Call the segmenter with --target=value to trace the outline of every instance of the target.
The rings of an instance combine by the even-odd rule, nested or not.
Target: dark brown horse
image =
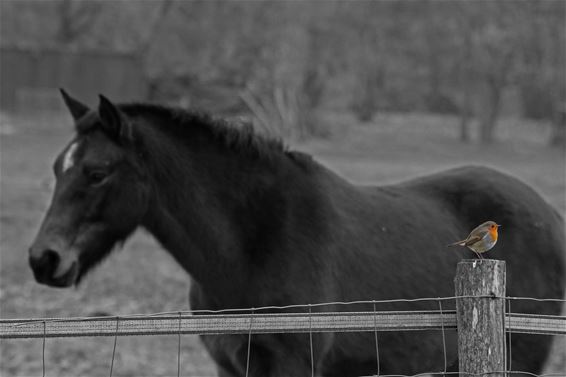
[[[192,309],[240,308],[339,301],[453,296],[453,271],[463,255],[445,247],[488,219],[503,225],[500,241],[488,257],[507,260],[509,296],[562,298],[564,293],[564,245],[563,220],[535,191],[516,179],[483,167],[464,167],[394,185],[377,187],[357,186],[340,177],[303,154],[286,150],[280,143],[253,134],[248,128],[238,129],[222,121],[178,109],[145,104],[114,105],[102,96],[97,110],[92,110],[64,93],[65,102],[75,120],[76,136],[57,158],[54,167],[57,182],[52,202],[30,251],[29,261],[38,283],[65,288],[77,284],[84,275],[140,226],[148,230],[192,277],[190,300]],[[435,331],[416,333],[379,333],[380,373],[408,374],[442,370],[444,361],[442,335]],[[364,375],[376,373],[376,355],[373,333],[314,334],[314,359],[316,375]],[[306,334],[254,335],[251,340],[250,376],[308,376],[311,372],[309,338]],[[246,367],[247,335],[205,336],[203,340],[223,376],[244,376]],[[513,369],[538,373],[548,354],[551,337],[513,335]],[[454,332],[446,334],[449,370],[457,370]],[[541,303],[519,300],[512,309],[518,312],[542,312]],[[438,309],[438,303],[408,304],[401,309]],[[550,302],[544,312],[558,314],[561,305]],[[341,310],[345,308],[330,305],[315,310]],[[401,308],[393,305],[381,305],[378,310]],[[355,310],[372,310],[371,304]]]

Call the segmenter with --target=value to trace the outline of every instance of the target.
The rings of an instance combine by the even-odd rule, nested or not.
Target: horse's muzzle
[[[76,260],[72,260],[64,264],[59,253],[50,249],[39,252],[30,251],[29,264],[33,271],[35,279],[39,283],[48,285],[54,287],[68,287],[74,284],[77,278],[78,272],[78,265]]]

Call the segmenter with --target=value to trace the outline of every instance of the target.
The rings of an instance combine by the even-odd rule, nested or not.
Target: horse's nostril
[[[52,250],[46,250],[41,258],[41,262],[42,260],[45,267],[45,269],[54,272],[57,267],[58,266],[60,261],[60,257],[58,253]]]
[[[49,279],[53,274],[57,268],[60,262],[60,257],[58,253],[53,250],[50,249],[43,251],[39,257],[30,257],[30,264],[38,280],[42,280]]]

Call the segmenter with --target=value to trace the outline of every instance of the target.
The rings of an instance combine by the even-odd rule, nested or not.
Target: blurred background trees
[[[56,46],[81,51],[110,51],[132,53],[143,68],[144,84],[147,88],[140,100],[146,99],[199,107],[221,114],[251,114],[257,125],[267,132],[286,137],[303,138],[328,132],[317,116],[325,109],[353,112],[359,121],[368,122],[383,112],[428,112],[458,115],[461,141],[469,141],[475,133],[484,144],[493,139],[498,119],[503,113],[551,121],[566,102],[565,1],[493,1],[453,2],[428,0],[416,2],[378,1],[347,2],[193,1],[187,2],[168,0],[163,2],[54,0],[50,1],[1,1],[1,46],[25,46],[39,51],[46,46]]]

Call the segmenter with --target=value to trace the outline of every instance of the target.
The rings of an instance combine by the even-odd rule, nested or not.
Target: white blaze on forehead
[[[71,168],[74,164],[75,162],[74,157],[76,150],[78,146],[78,142],[73,142],[68,148],[64,156],[63,160],[62,171],[64,172]]]

